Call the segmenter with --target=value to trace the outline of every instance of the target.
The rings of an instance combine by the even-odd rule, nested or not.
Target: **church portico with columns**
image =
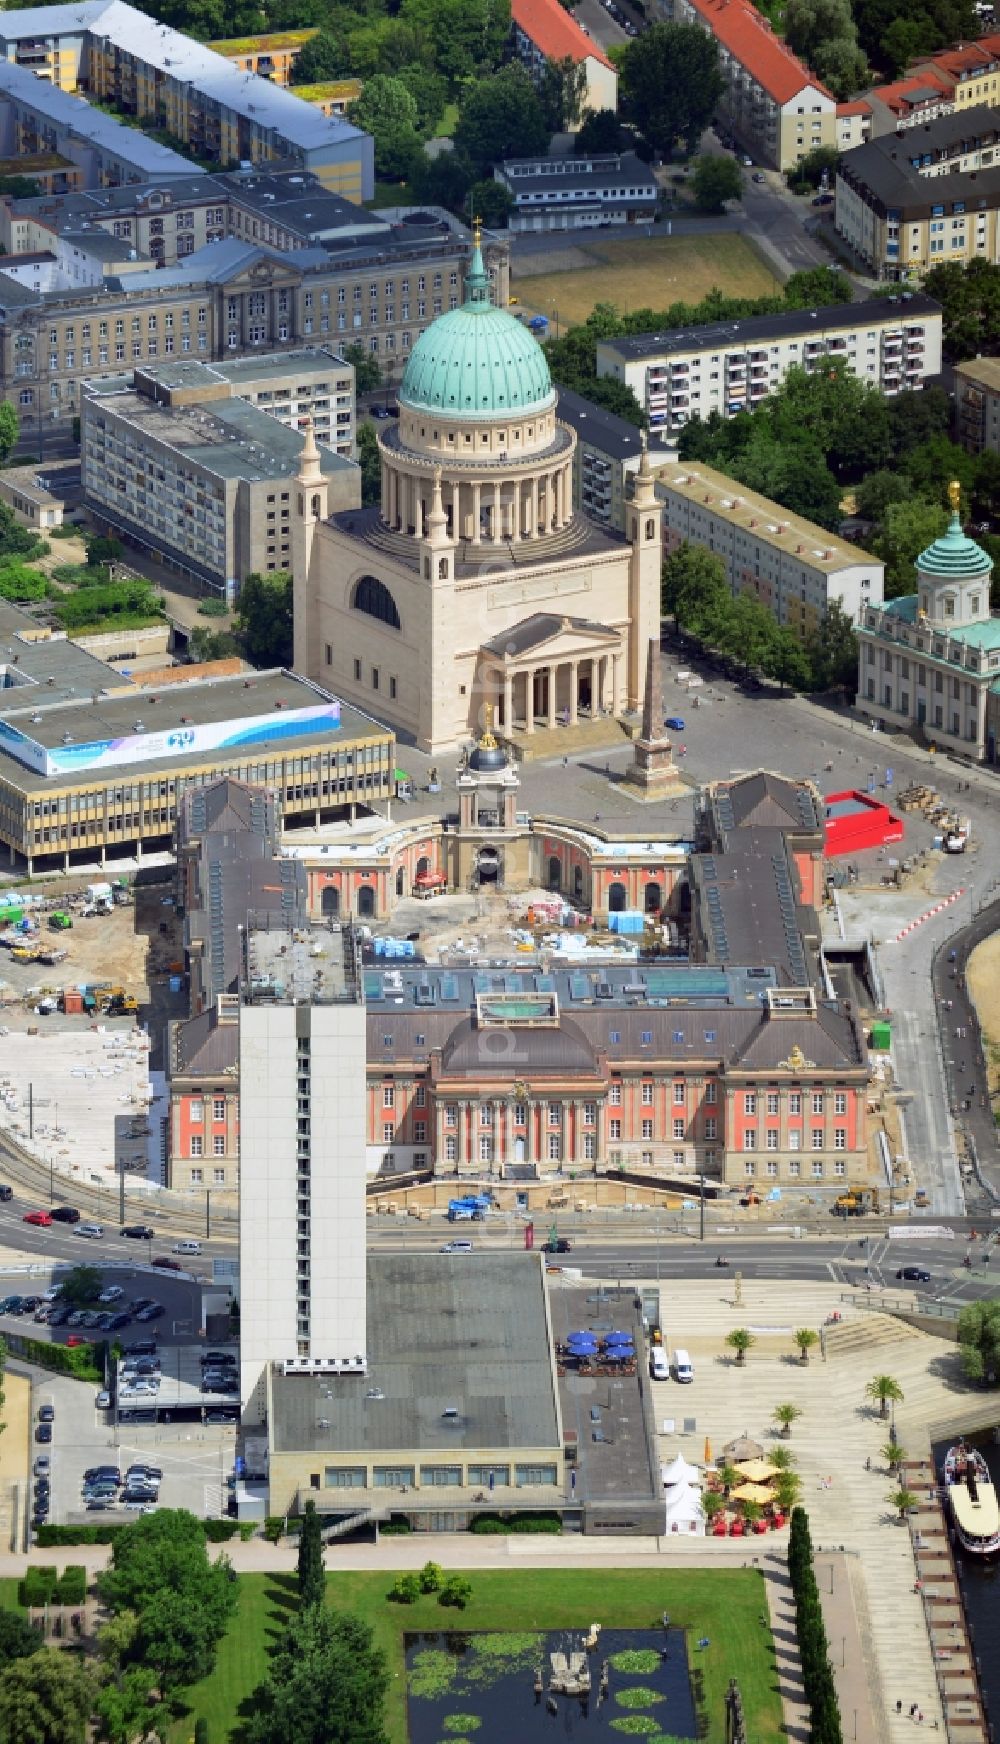
[[[400,738],[436,755],[479,735],[489,706],[506,737],[602,717],[622,716],[641,709],[647,644],[659,628],[660,522],[650,470],[645,458],[635,478],[624,538],[573,509],[574,430],[559,420],[557,396],[541,346],[508,311],[494,308],[478,245],[466,284],[466,303],[437,320],[413,349],[399,393],[399,418],[379,432],[380,500],[374,507],[331,514],[314,468],[301,478],[293,537],[296,668],[393,726]]]

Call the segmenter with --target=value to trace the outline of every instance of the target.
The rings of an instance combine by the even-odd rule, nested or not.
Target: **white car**
[[[122,1300],[125,1294],[124,1290],[121,1286],[115,1285],[111,1285],[101,1292],[98,1298],[99,1302],[106,1304],[110,1304]]]
[[[102,1389],[96,1394],[95,1405],[96,1409],[106,1409],[110,1408],[111,1402],[111,1396],[109,1390]]]
[[[80,1223],[75,1228],[75,1235],[90,1239],[99,1239],[104,1237],[104,1229],[102,1225],[94,1223]]]
[[[473,1242],[469,1240],[459,1240],[448,1241],[438,1250],[442,1253],[470,1253],[475,1251]]]

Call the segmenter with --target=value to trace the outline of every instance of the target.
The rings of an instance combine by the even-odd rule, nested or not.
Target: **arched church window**
[[[384,583],[375,576],[365,575],[358,580],[353,589],[351,604],[353,609],[366,614],[396,630],[401,630],[401,623],[396,605],[392,595]]]

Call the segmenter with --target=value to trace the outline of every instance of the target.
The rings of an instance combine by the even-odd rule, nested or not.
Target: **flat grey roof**
[[[540,1254],[479,1252],[468,1254],[368,1254],[367,1262],[368,1376],[336,1378],[285,1377],[278,1369],[272,1375],[271,1447],[274,1454],[299,1451],[362,1457],[411,1449],[429,1457],[534,1449],[562,1451]],[[454,1419],[443,1414],[452,1407],[458,1412]]]
[[[90,104],[82,97],[68,93],[16,63],[0,58],[0,88],[7,96],[44,116],[57,127],[62,127],[98,145],[104,150],[142,169],[152,178],[190,175],[194,166],[179,154]],[[0,35],[2,39],[3,22],[0,18]]]
[[[91,378],[84,386],[88,397],[145,437],[160,441],[220,478],[256,482],[296,476],[305,432],[282,423],[270,413],[239,398],[187,405],[162,405],[146,397],[120,378]],[[332,473],[353,467],[355,463],[322,444],[319,448],[322,471]]]
[[[598,341],[598,348],[613,352],[628,361],[636,361],[672,352],[717,346],[722,350],[801,333],[808,338],[810,330],[847,330],[873,324],[894,322],[940,314],[941,306],[922,293],[904,293],[898,298],[871,298],[859,303],[780,313]]]
[[[130,683],[93,654],[59,634],[48,637],[39,634],[39,624],[32,615],[12,603],[0,600],[0,665],[7,667],[2,690],[2,716],[8,719],[19,711],[87,697],[108,687],[120,690],[130,690]]]
[[[620,460],[625,460],[639,455],[641,451],[641,432],[636,425],[609,411],[571,390],[558,386],[557,416],[573,427],[581,439],[597,449]]]
[[[19,709],[5,708],[5,717],[44,746],[54,749],[62,744],[67,731],[76,743],[131,735],[136,718],[143,718],[148,732],[168,731],[183,724],[205,725],[275,711],[276,724],[284,712],[321,703],[326,693],[306,680],[280,669],[174,683],[159,690],[135,687],[123,695],[98,696],[97,700],[46,708],[44,696],[26,699]],[[29,719],[33,708],[42,716],[37,723]],[[105,676],[117,682],[117,675],[104,668]]]

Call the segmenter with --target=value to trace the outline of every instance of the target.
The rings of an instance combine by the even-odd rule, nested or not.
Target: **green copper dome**
[[[946,532],[921,553],[917,560],[916,567],[919,575],[958,582],[984,575],[992,569],[992,560],[978,544],[963,533],[958,508],[954,506],[950,523]]]
[[[400,403],[411,409],[433,411],[448,417],[488,420],[550,409],[556,400],[544,354],[530,332],[510,314],[493,306],[489,296],[489,282],[477,239],[466,284],[466,299],[461,307],[439,317],[419,338],[408,360],[399,393]]]

